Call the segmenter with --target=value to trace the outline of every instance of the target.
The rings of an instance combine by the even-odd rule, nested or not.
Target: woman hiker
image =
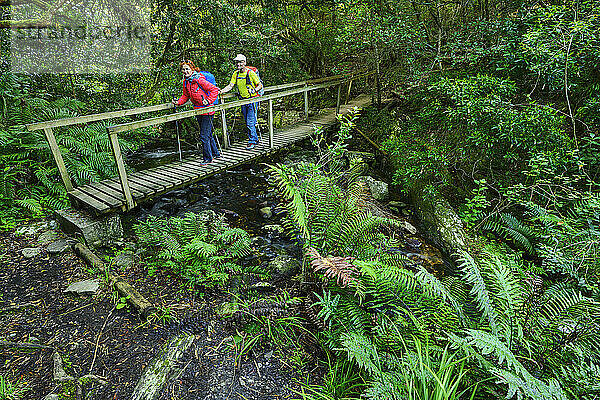
[[[237,69],[233,73],[229,85],[220,90],[219,94],[227,93],[235,86],[237,85],[239,97],[245,99],[259,96],[258,92],[263,86],[257,74],[252,70],[246,67],[246,57],[242,54],[237,54],[234,60]],[[249,141],[246,149],[251,149],[255,147],[259,140],[257,134],[256,126],[257,124],[257,117],[256,113],[257,107],[257,103],[241,105],[241,110],[245,120],[248,131]]]
[[[190,99],[195,109],[212,105],[218,96],[219,90],[216,86],[206,80],[199,70],[190,59],[180,63],[180,68],[183,75],[183,95],[177,100],[171,102],[176,106],[181,106]],[[203,164],[207,164],[212,162],[214,158],[219,158],[220,156],[215,140],[212,134],[214,111],[205,114],[197,115],[196,118],[200,126],[200,138],[203,148]]]

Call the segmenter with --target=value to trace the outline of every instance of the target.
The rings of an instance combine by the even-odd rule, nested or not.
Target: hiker
[[[259,92],[263,87],[258,75],[252,70],[246,66],[246,57],[242,54],[238,54],[234,59],[236,70],[232,76],[229,85],[219,91],[220,94],[229,92],[236,84],[240,98],[245,99],[259,96]],[[242,105],[241,110],[245,120],[248,131],[249,141],[246,149],[252,149],[258,144],[257,127],[257,102],[252,104]]]
[[[181,106],[190,99],[195,109],[212,105],[218,96],[219,88],[206,80],[204,75],[200,73],[191,60],[186,60],[180,63],[180,68],[183,75],[183,95],[177,100],[172,100],[173,106]],[[220,154],[212,133],[214,111],[205,114],[195,115],[200,127],[200,138],[203,148],[203,165],[207,164],[212,162],[214,158],[219,158]]]

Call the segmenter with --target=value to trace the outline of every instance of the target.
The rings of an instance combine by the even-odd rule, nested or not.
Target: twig
[[[93,302],[82,306],[68,311],[57,315],[59,316],[63,316],[76,311],[80,310],[93,304],[94,304]]]
[[[115,309],[115,307],[113,307],[106,318],[97,338],[94,352],[93,359],[90,368],[89,373],[90,375],[93,369],[97,354],[100,338],[105,327],[112,314]]]
[[[30,302],[26,303],[20,304],[10,306],[0,309],[0,313],[16,310],[23,308],[31,307],[36,306],[32,303],[28,303]]]
[[[32,343],[20,343],[16,342],[0,341],[0,348],[11,348],[11,347],[27,349],[54,349],[54,347],[43,345]]]

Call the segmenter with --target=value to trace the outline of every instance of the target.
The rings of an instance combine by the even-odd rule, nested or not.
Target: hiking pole
[[[211,134],[214,138],[216,141],[220,154],[222,153],[222,148],[221,146],[217,135],[214,135],[214,131],[213,118],[210,119],[211,129]]]
[[[179,160],[182,161],[182,154],[180,137],[179,130],[179,125],[178,120],[175,120],[176,130],[176,135],[177,139],[179,156]],[[177,113],[177,107],[178,106],[174,105],[174,113]]]
[[[259,140],[262,141],[262,134],[259,123],[258,122],[258,114],[259,102],[255,102],[257,103],[252,103],[252,105],[254,109],[255,117],[256,121],[256,125],[255,125],[258,135]]]

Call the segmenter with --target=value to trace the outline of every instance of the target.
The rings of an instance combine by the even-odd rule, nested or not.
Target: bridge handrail
[[[135,115],[159,111],[173,109],[172,103],[164,103],[162,104],[154,105],[121,110],[87,115],[40,122],[33,123],[25,125],[28,131],[33,131],[48,128],[52,128],[87,123],[109,119]],[[351,76],[351,74],[345,74],[343,75],[337,75],[329,77],[321,78],[265,87],[265,93],[285,89],[301,86],[304,86],[335,79],[342,77]],[[223,99],[228,99],[237,96],[231,92],[222,96]]]
[[[220,104],[186,111],[168,115],[150,118],[138,121],[130,122],[107,127],[108,134],[112,134],[174,121],[214,111],[219,111],[237,107],[242,105],[266,101],[271,101],[275,99],[297,94],[338,85],[349,79],[337,78],[338,79],[331,81],[324,81],[327,83],[315,84],[311,85],[279,92],[267,95]],[[364,73],[350,76],[353,80],[361,78],[368,73]]]

